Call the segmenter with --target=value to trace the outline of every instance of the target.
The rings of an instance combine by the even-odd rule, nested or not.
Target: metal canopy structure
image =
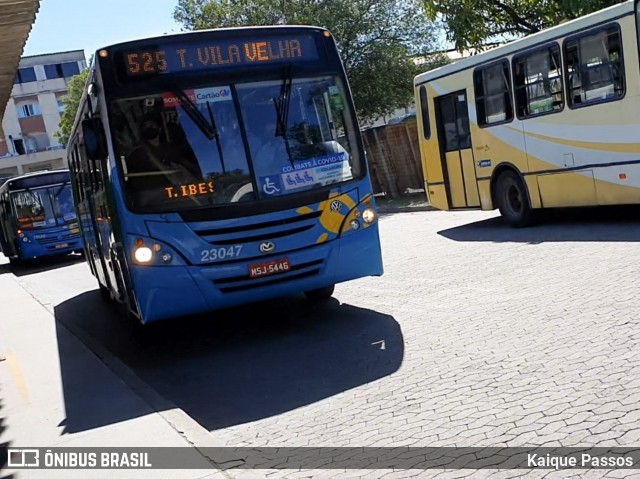
[[[11,93],[19,63],[26,42],[40,4],[40,0],[0,0],[0,119],[2,118]],[[0,123],[0,135],[4,134]]]

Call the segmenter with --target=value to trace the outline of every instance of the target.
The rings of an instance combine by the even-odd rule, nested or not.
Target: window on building
[[[18,118],[25,118],[39,115],[41,114],[40,105],[37,103],[31,103],[29,104],[23,104],[17,106]]]
[[[505,60],[489,66],[480,68],[474,71],[474,84],[478,122],[478,126],[489,126],[500,123],[508,122],[513,119],[513,110],[509,66],[508,61]]]
[[[76,75],[80,73],[79,67],[77,62],[68,62],[62,64],[62,69],[64,78],[69,78]]]
[[[572,107],[618,99],[624,95],[625,89],[624,67],[622,59],[622,51],[620,30],[617,24],[570,39],[565,42],[565,66],[567,78],[569,103]]]
[[[515,96],[516,102],[516,111],[518,118],[524,118],[561,110],[564,106],[564,98],[559,45],[555,44],[528,54],[514,57],[513,63]]]
[[[20,68],[17,73],[15,83],[19,84],[23,83],[34,82],[37,80],[34,68],[32,66],[27,68]]]
[[[46,78],[49,79],[64,78],[68,78],[73,76],[79,74],[79,67],[77,62],[67,62],[63,63],[44,65]]]
[[[64,101],[64,97],[57,97],[58,111],[61,116],[64,112],[65,108]]]

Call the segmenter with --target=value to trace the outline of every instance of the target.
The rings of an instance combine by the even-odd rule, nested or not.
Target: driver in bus
[[[166,173],[159,178],[178,175],[181,180],[196,180],[203,177],[198,161],[189,145],[184,142],[175,141],[171,142],[164,141],[165,138],[162,119],[159,113],[149,112],[144,114],[140,130],[142,142],[127,158],[127,165],[128,173],[132,173],[136,176],[145,176],[144,173],[149,173],[148,177],[161,172]],[[145,180],[145,184],[149,183]]]

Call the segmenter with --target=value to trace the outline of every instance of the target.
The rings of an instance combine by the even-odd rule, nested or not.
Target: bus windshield
[[[192,88],[167,82],[166,90],[113,100],[111,106],[111,120],[115,150],[123,171],[128,201],[135,210],[148,212],[173,211],[222,205],[288,195],[350,180],[363,174],[355,138],[356,128],[347,108],[345,87],[338,77],[328,76],[293,78],[287,76],[283,79]]]
[[[11,193],[18,226],[23,229],[33,229],[63,225],[77,221],[70,184],[66,184],[34,189],[27,189]]]

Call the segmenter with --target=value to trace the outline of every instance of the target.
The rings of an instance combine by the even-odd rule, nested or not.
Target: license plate
[[[56,250],[57,249],[67,248],[70,245],[67,243],[59,243],[61,244],[57,244],[54,246]]]
[[[259,277],[286,272],[291,269],[290,262],[288,258],[283,258],[277,260],[260,263],[250,264],[249,267],[249,274],[250,278],[254,278]]]

